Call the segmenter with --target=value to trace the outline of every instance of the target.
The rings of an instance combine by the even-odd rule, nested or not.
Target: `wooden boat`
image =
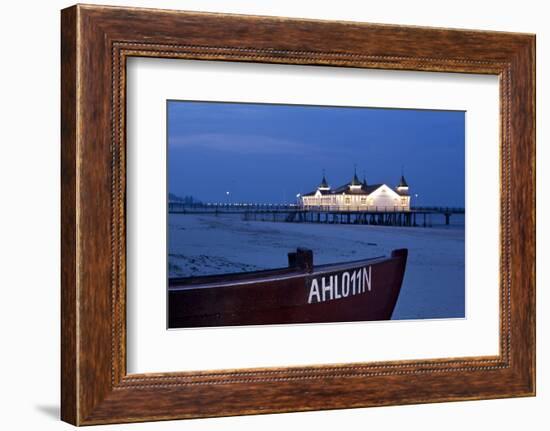
[[[313,252],[304,248],[288,254],[289,267],[285,268],[229,274],[169,279],[168,296],[168,328],[180,328],[249,325],[342,322],[387,320],[391,318],[402,284],[408,253],[407,249],[394,250],[389,257],[380,257],[349,262],[313,266]]]

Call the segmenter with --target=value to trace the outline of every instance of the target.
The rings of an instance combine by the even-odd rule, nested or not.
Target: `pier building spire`
[[[397,192],[401,194],[402,195],[408,195],[409,191],[409,187],[407,182],[405,179],[403,166],[401,169],[401,177],[398,185],[396,188]]]
[[[322,180],[319,186],[318,187],[319,190],[330,190],[330,187],[326,179],[325,171],[323,168],[323,175]]]
[[[356,164],[354,167],[354,174],[351,182],[350,183],[350,189],[354,190],[362,187],[362,184],[360,180],[358,179],[356,169]]]

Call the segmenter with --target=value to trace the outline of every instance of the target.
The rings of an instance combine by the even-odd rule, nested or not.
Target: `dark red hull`
[[[302,254],[289,254],[290,268],[249,273],[179,279],[173,278],[169,279],[168,300],[168,328],[178,328],[277,324],[313,323],[390,320],[402,285],[408,252],[405,248],[393,251],[390,257],[375,258],[341,264],[323,265],[312,267],[311,253],[304,263]]]

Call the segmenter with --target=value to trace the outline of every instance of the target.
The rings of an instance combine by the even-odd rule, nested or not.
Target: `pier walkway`
[[[464,214],[464,208],[446,207],[414,207],[405,211],[398,207],[360,207],[348,205],[344,206],[324,206],[304,208],[298,205],[292,204],[205,203],[198,203],[188,204],[180,202],[170,202],[168,206],[169,213],[190,214],[242,214],[243,220],[250,221],[259,221],[305,223],[347,224],[398,226],[419,226],[428,227],[432,225],[432,216],[444,216],[445,224],[449,225],[452,214]]]

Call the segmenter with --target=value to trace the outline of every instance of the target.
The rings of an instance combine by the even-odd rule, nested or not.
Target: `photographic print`
[[[276,324],[302,324],[413,319],[465,318],[465,112],[457,111],[362,107],[324,106],[170,100],[167,104],[168,204],[168,281],[168,329]]]

